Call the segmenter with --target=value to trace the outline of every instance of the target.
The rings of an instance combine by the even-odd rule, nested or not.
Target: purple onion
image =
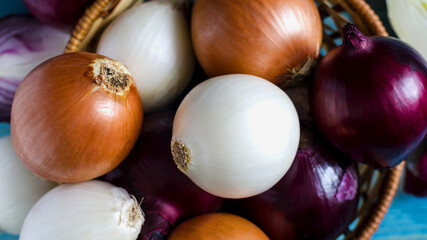
[[[403,188],[405,192],[421,197],[427,197],[427,141],[425,140],[415,151],[408,156],[406,165],[404,183]]]
[[[95,0],[22,0],[30,12],[36,17],[40,20],[48,24],[59,26],[66,26],[71,27],[75,25],[79,19],[84,13],[85,9]]]
[[[224,203],[224,199],[219,198],[204,191],[198,187],[175,166],[170,149],[170,140],[172,136],[172,128],[174,112],[165,112],[144,116],[144,122],[139,140],[126,160],[117,168],[105,176],[104,180],[112,183],[117,186],[123,187],[140,200],[142,199],[142,208],[145,214],[145,222],[142,228],[139,239],[149,240],[158,239],[164,239],[173,227],[183,220],[190,217],[219,210]]]
[[[15,92],[19,84],[28,73],[35,67],[46,60],[63,52],[70,35],[67,31],[48,26],[29,16],[14,16],[6,18],[0,20],[0,121],[9,121],[12,102]]]
[[[358,203],[358,178],[355,166],[351,162],[349,158],[331,145],[317,133],[313,129],[308,122],[301,122],[301,142],[294,161],[290,169],[286,174],[274,187],[259,195],[250,198],[239,200],[237,203],[242,212],[242,214],[259,226],[272,240],[314,239],[318,240],[327,239],[334,239],[344,231],[355,215]]]
[[[384,168],[396,166],[410,153],[415,149],[427,132],[427,64],[418,52],[408,45],[397,39],[386,37],[366,37],[351,24],[347,24],[343,29],[344,38],[343,45],[331,52],[323,59],[318,67],[314,82],[312,100],[311,104],[316,123],[323,134],[337,147],[358,161],[370,164],[375,167]]]

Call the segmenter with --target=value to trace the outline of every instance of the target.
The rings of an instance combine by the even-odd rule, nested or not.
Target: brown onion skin
[[[184,222],[174,229],[168,238],[168,240],[187,240],[191,239],[204,240],[239,240],[243,239],[248,240],[267,240],[269,239],[262,230],[248,220],[236,215],[225,213],[211,213],[192,218]]]
[[[12,142],[17,154],[24,164],[37,175],[43,178],[58,182],[78,182],[88,180],[103,175],[117,166],[128,154],[136,142],[141,128],[143,116],[142,104],[136,86],[133,81],[127,91],[122,95],[106,91],[103,87],[99,87],[88,72],[92,68],[88,65],[97,58],[107,58],[99,54],[78,52],[60,55],[45,62],[36,67],[23,81],[19,86],[12,105],[11,124],[11,132]]]
[[[196,55],[202,67],[210,77],[235,73],[251,74],[268,80],[276,84],[281,84],[291,68],[298,68],[310,57],[318,57],[322,39],[322,27],[319,13],[313,0],[249,0],[245,1],[225,0],[196,0],[193,8],[191,26],[192,39]]]

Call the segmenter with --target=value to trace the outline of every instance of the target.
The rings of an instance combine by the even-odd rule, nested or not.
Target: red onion
[[[30,16],[14,16],[0,20],[0,121],[9,121],[12,102],[16,90],[19,84],[28,73],[39,64],[50,58],[62,53],[71,34],[64,30],[58,29],[47,25],[40,22],[36,19]]]
[[[273,240],[314,239],[318,240],[325,239],[335,239],[348,226],[356,212],[358,201],[358,179],[356,170],[349,158],[329,144],[315,132],[312,132],[307,122],[301,122],[302,134],[300,146],[293,164],[287,174],[271,189],[257,196],[237,201],[238,206],[243,210],[242,214],[255,223]]]
[[[58,26],[72,26],[76,24],[79,19],[84,13],[85,9],[95,0],[22,0],[30,12],[39,19],[44,22],[50,24]]]
[[[427,141],[423,141],[417,149],[412,153],[408,156],[407,161],[403,188],[405,192],[421,197],[427,197]]]
[[[186,218],[206,213],[217,211],[222,205],[224,200],[214,196],[202,190],[198,187],[187,177],[179,171],[174,163],[170,150],[170,141],[172,134],[172,126],[174,115],[173,111],[144,116],[144,122],[140,138],[133,150],[126,160],[117,168],[105,176],[104,179],[116,185],[124,188],[139,199],[142,199],[142,207],[145,214],[145,222],[141,230],[140,239],[163,239],[176,224]]]
[[[314,81],[312,101],[312,109],[317,125],[321,131],[333,144],[356,160],[378,167],[384,168],[396,166],[410,153],[415,149],[427,132],[427,64],[416,50],[399,40],[388,37],[366,37],[351,24],[347,24],[343,29],[344,38],[343,45],[331,52],[323,59],[318,67]]]

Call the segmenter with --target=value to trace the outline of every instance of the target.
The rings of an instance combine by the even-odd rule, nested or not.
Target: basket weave
[[[402,163],[394,168],[386,170],[376,170],[363,164],[359,164],[359,172],[360,180],[359,184],[360,198],[360,204],[356,215],[353,221],[343,234],[345,240],[354,239],[370,239],[378,227],[389,207],[397,189],[404,165],[404,163]],[[364,0],[315,0],[318,5],[319,11],[321,15],[323,24],[323,49],[327,52],[337,47],[337,40],[342,39],[342,34],[340,30],[347,22],[352,22],[365,34],[369,36],[375,35],[382,36],[388,36],[386,31],[379,18]],[[85,12],[74,29],[71,37],[64,52],[86,51],[93,52],[102,31],[112,20],[125,10],[141,3],[143,0],[96,0]]]

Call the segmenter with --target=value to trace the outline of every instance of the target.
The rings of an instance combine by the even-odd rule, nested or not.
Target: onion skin
[[[237,201],[238,207],[242,210],[242,214],[259,226],[272,240],[314,239],[318,240],[327,239],[335,239],[348,226],[356,212],[358,203],[358,178],[356,169],[349,158],[329,144],[311,127],[309,122],[302,122],[302,135],[299,149],[292,166],[287,173],[277,184],[267,191],[257,196]]]
[[[323,134],[338,148],[356,160],[380,168],[387,168],[396,166],[410,153],[415,149],[427,132],[427,64],[413,48],[396,39],[385,37],[367,37],[362,34],[352,25],[347,25],[344,29],[344,44],[328,54],[318,66],[313,87],[312,108],[316,123]]]
[[[137,89],[130,77],[128,88],[121,94],[108,91],[96,83],[94,77],[89,74],[92,70],[91,63],[98,59],[108,59],[101,55],[90,53],[70,53],[55,57],[43,63],[34,69],[23,81],[18,88],[12,107],[11,122],[11,135],[13,145],[18,156],[28,168],[40,177],[58,182],[78,182],[88,180],[103,175],[117,166],[128,154],[135,143],[140,132],[142,121],[142,106]]]
[[[196,56],[206,73],[211,77],[228,74],[237,73],[249,74],[264,78],[276,84],[281,84],[292,69],[297,69],[310,57],[318,57],[322,36],[322,28],[320,16],[315,3],[311,0],[251,0],[247,1],[219,0],[215,1],[207,0],[196,0],[192,12],[192,38]]]
[[[140,91],[140,96],[144,105],[144,113],[163,109],[180,95],[188,85],[194,72],[195,58],[193,51],[190,34],[190,28],[184,12],[185,6],[191,4],[189,0],[163,0],[159,1],[148,1],[124,12],[106,28],[97,44],[97,53],[116,59],[126,65],[132,73],[137,86]]]
[[[35,18],[31,16],[20,15],[16,15],[0,19],[0,121],[10,122],[11,106],[15,92],[19,84],[32,69],[41,63],[52,57],[62,54],[67,42],[70,38],[70,32],[47,25],[39,21]]]
[[[427,154],[426,150],[427,142],[423,141],[417,149],[412,153],[408,157],[407,161],[403,188],[405,192],[412,194],[419,197],[427,197]]]
[[[40,20],[48,24],[59,26],[66,26],[71,27],[75,25],[86,9],[94,0],[23,0],[23,2],[29,11],[36,17]]]
[[[103,179],[116,185],[124,188],[139,199],[143,198],[142,205],[146,220],[141,230],[139,239],[144,240],[164,239],[176,224],[186,218],[219,210],[225,200],[212,195],[204,191],[195,185],[191,180],[178,170],[173,161],[170,149],[170,141],[172,134],[172,126],[175,113],[171,111],[150,114],[145,117],[140,138],[132,151],[126,160],[117,168],[103,177]]]
[[[404,191],[419,197],[427,197],[427,181],[423,180],[423,178],[417,174],[414,170],[407,167],[405,170],[404,187]]]
[[[255,240],[267,240],[269,239],[259,228],[249,221],[239,216],[225,213],[214,213],[212,214],[207,214],[192,218],[179,225],[171,234],[168,238],[168,240],[186,240],[190,239],[207,240],[232,240],[236,239]]]

